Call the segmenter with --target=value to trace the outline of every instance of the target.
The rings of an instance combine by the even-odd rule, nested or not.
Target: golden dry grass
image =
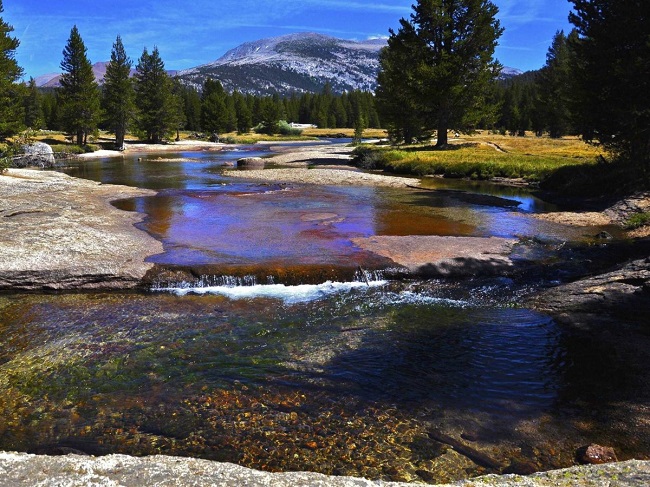
[[[430,145],[408,146],[376,149],[380,152],[373,155],[379,167],[400,173],[407,173],[419,175],[440,174],[449,177],[467,177],[477,179],[487,179],[495,177],[514,178],[525,178],[532,181],[543,180],[562,167],[595,164],[601,152],[596,148],[587,144],[575,137],[568,137],[561,139],[553,139],[546,137],[514,137],[490,134],[485,132],[474,135],[454,138],[447,149],[437,149]]]
[[[333,129],[325,128],[309,128],[304,130],[303,131],[303,135],[309,137],[328,137],[340,135],[344,135],[345,137],[352,138],[354,135],[355,130],[352,128],[337,128]],[[363,132],[363,138],[387,138],[387,132],[382,129],[365,129]]]

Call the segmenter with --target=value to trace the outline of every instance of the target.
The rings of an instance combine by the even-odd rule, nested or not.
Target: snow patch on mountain
[[[283,94],[294,92],[319,91],[327,81],[336,93],[358,89],[372,91],[376,86],[376,78],[379,67],[378,53],[386,42],[382,39],[359,42],[341,39],[314,33],[297,33],[245,43],[229,51],[215,61],[192,69],[180,71],[179,77],[199,87],[208,77],[219,79],[226,89],[238,89],[245,92],[262,93],[277,92]]]

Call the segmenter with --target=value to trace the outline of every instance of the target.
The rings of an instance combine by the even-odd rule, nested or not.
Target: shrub
[[[650,212],[641,212],[639,213],[635,213],[630,216],[626,221],[624,225],[626,229],[631,230],[644,226],[649,225],[650,223]]]
[[[385,169],[396,170],[391,165],[392,162],[402,161],[404,154],[398,151],[376,149],[367,145],[360,145],[353,150],[353,158],[352,163],[359,168],[370,170],[379,169]]]
[[[1,155],[0,156],[0,174],[4,173],[10,166],[12,161],[10,157],[9,157],[4,154],[3,154]]]
[[[302,135],[302,129],[292,127],[290,124],[285,121],[280,121],[278,125],[278,130],[281,135],[288,136],[298,136]]]
[[[11,155],[9,152],[9,146],[2,144],[0,147],[0,174],[4,173],[11,165],[12,161]]]
[[[269,135],[274,135],[278,134],[284,136],[298,136],[302,135],[302,129],[292,127],[288,122],[282,120],[276,123],[263,123],[257,126],[253,129],[255,133]]]
[[[83,146],[76,145],[70,144],[59,144],[51,146],[55,154],[59,153],[70,154],[76,155],[81,154],[94,152],[99,150],[100,146],[93,144],[87,144]]]

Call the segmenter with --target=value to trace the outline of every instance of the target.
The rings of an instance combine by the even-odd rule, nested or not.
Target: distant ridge
[[[200,90],[206,80],[212,78],[220,81],[226,90],[259,95],[277,94],[285,96],[293,93],[320,92],[328,82],[335,94],[353,90],[374,91],[379,67],[379,51],[386,46],[386,38],[361,41],[346,40],[315,33],[296,33],[245,43],[230,50],[217,60],[200,66],[179,71],[169,71],[170,75],[177,75],[185,84],[193,86]],[[37,78],[36,83],[40,87],[59,87],[60,74],[49,74]],[[106,61],[93,64],[96,79],[101,85],[106,71]],[[521,70],[505,67],[500,78],[509,78],[521,74]]]
[[[227,90],[237,89],[243,93],[264,94],[278,93],[284,95],[295,92],[319,92],[328,81],[334,92],[338,93],[359,89],[373,92],[376,87],[376,77],[379,66],[378,54],[387,42],[383,39],[364,41],[360,42],[340,39],[315,33],[299,33],[248,42],[229,51],[216,61],[191,69],[179,71],[178,76],[190,85],[201,86],[207,78],[219,79]]]
[[[35,79],[36,86],[43,88],[56,88],[60,86],[61,73],[55,74],[49,74],[41,76]],[[108,62],[98,62],[92,65],[94,75],[97,82],[101,85],[103,82]],[[176,74],[176,71],[166,71],[172,76]],[[135,69],[131,69],[131,77],[135,73]]]

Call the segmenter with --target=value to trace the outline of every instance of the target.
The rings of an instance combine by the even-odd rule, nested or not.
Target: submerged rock
[[[579,449],[577,453],[577,459],[584,464],[591,464],[595,465],[615,462],[618,461],[616,454],[613,448],[594,444],[590,444]]]
[[[249,157],[245,158],[242,158],[237,161],[237,168],[243,168],[260,169],[265,167],[265,162],[263,158],[257,157]]]
[[[503,274],[513,269],[514,265],[510,255],[517,240],[498,238],[431,236],[374,236],[365,238],[357,238],[352,241],[361,248],[389,259],[406,270],[409,274],[425,277],[443,277],[476,276]]]

